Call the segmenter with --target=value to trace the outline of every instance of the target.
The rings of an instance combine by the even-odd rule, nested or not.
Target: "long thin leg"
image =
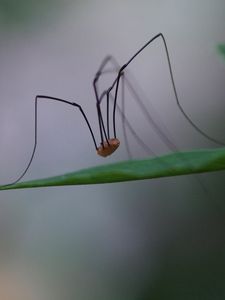
[[[74,107],[77,107],[80,111],[87,125],[93,140],[95,148],[97,151],[97,146],[93,131],[89,122],[82,108],[79,104],[62,99],[48,96],[41,95],[37,95],[35,99],[35,123],[34,127],[35,127],[34,141],[34,145],[30,160],[29,161],[27,166],[23,172],[16,180],[11,183],[4,185],[5,187],[8,186],[15,184],[23,178],[27,172],[33,160],[37,145],[37,124],[38,100],[45,99],[56,101],[71,105]]]
[[[119,69],[118,74],[116,78],[108,90],[109,93],[114,87],[116,84],[116,89],[115,96],[113,112],[113,121],[114,135],[115,133],[115,116],[116,108],[117,96],[117,92],[121,75],[125,70],[126,68],[135,58],[137,56],[149,45],[155,40],[158,38],[162,38],[162,39],[166,53],[167,61],[168,61],[169,71],[171,79],[173,89],[177,105],[180,111],[185,118],[193,128],[197,131],[203,136],[209,140],[217,144],[225,146],[225,142],[220,141],[210,136],[201,129],[195,124],[184,110],[179,100],[176,88],[173,74],[171,64],[169,53],[165,38],[164,37],[162,33],[159,33],[151,39],[142,47],[128,60],[126,64],[125,64]],[[98,98],[102,99],[102,95]],[[107,57],[107,62],[109,59],[109,57]]]
[[[108,139],[108,138],[105,127],[102,115],[101,110],[100,102],[98,101],[96,104],[97,107],[98,117],[99,122],[100,126],[101,142],[103,149],[104,147],[104,142],[103,135],[104,133],[105,140],[108,144],[109,145],[110,145]]]
[[[107,103],[106,109],[107,123],[107,135],[108,139],[110,139],[110,135],[109,124],[109,94],[107,94],[107,101],[106,99]]]
[[[99,125],[100,135],[102,147],[104,148],[104,142],[103,133],[105,137],[105,139],[109,145],[108,137],[108,134],[109,130],[107,126],[107,133],[106,135],[106,131],[102,116],[101,107],[100,105],[101,101],[99,101],[99,98],[97,86],[98,81],[101,74],[102,69],[103,69],[110,59],[110,56],[107,56],[102,62],[98,71],[97,72],[93,81],[93,85],[95,94],[96,102],[97,113]]]

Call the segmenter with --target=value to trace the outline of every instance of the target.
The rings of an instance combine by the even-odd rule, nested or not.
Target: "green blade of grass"
[[[221,170],[225,170],[225,148],[220,148],[218,149],[214,149],[198,150],[186,152],[173,153],[159,157],[143,159],[144,160],[135,160],[125,161],[117,163],[98,166],[58,176],[41,179],[18,183],[13,185],[1,186],[0,190],[45,187],[54,186],[77,185],[108,183],[138,180],[148,179],[189,174],[218,171]]]

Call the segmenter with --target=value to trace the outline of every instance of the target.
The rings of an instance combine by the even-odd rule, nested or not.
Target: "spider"
[[[116,129],[116,110],[120,113],[122,117],[126,148],[129,156],[131,157],[128,145],[127,137],[126,137],[124,124],[126,124],[130,131],[139,143],[146,149],[152,152],[145,142],[139,138],[138,134],[134,130],[124,114],[124,95],[122,98],[122,108],[119,107],[117,103],[119,86],[121,84],[123,92],[125,83],[126,84],[138,102],[143,111],[146,115],[149,121],[156,131],[161,137],[170,149],[174,151],[178,150],[176,146],[171,142],[163,131],[159,127],[155,121],[151,117],[129,80],[124,76],[126,69],[132,62],[139,55],[152,43],[158,39],[162,39],[166,55],[173,90],[177,106],[184,117],[196,131],[209,140],[220,145],[225,145],[224,143],[210,136],[201,129],[195,124],[184,110],[179,101],[171,65],[169,53],[166,41],[162,33],[158,33],[141,47],[126,63],[120,66],[113,56],[106,56],[103,60],[94,78],[93,83],[94,92],[96,100],[96,106],[99,130],[100,134],[100,144],[98,145],[93,131],[89,121],[83,109],[80,104],[59,98],[45,95],[37,95],[35,98],[35,123],[34,144],[32,154],[27,166],[20,176],[14,181],[4,186],[13,185],[22,179],[28,170],[33,160],[37,144],[37,116],[38,104],[40,100],[49,100],[61,102],[70,105],[79,110],[82,115],[90,133],[97,154],[103,157],[107,157],[116,151],[120,145],[120,141],[117,136]],[[99,94],[97,86],[99,79],[103,74],[107,73],[106,66],[109,62],[114,66],[117,71],[115,78],[110,86],[100,94]],[[113,136],[110,135],[110,114],[109,103],[111,100],[113,104],[112,117],[112,125]],[[101,105],[104,99],[106,102],[106,115],[104,119]]]

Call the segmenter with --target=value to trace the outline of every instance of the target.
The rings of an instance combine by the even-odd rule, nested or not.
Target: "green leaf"
[[[217,47],[220,54],[222,54],[225,59],[225,44],[219,44]]]
[[[225,170],[225,148],[198,150],[188,152],[178,152],[159,157],[150,158],[139,160],[135,160],[125,161],[117,163],[98,166],[58,176],[18,183],[13,185],[1,186],[0,190],[13,189],[33,188],[38,187],[60,186],[71,185],[80,185],[95,184],[119,182],[127,181],[148,179],[189,174]]]

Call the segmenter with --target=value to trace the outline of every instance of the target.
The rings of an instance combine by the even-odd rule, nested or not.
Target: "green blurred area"
[[[221,55],[225,58],[225,44],[219,44],[218,46],[218,50]]]
[[[57,11],[65,6],[66,1],[63,3],[57,0],[56,1],[52,0],[38,0],[40,1],[32,0],[23,0],[19,1],[15,0],[0,0],[0,24],[2,28],[9,29],[19,29],[25,28],[29,25],[41,24],[43,21],[45,22],[53,17]]]

